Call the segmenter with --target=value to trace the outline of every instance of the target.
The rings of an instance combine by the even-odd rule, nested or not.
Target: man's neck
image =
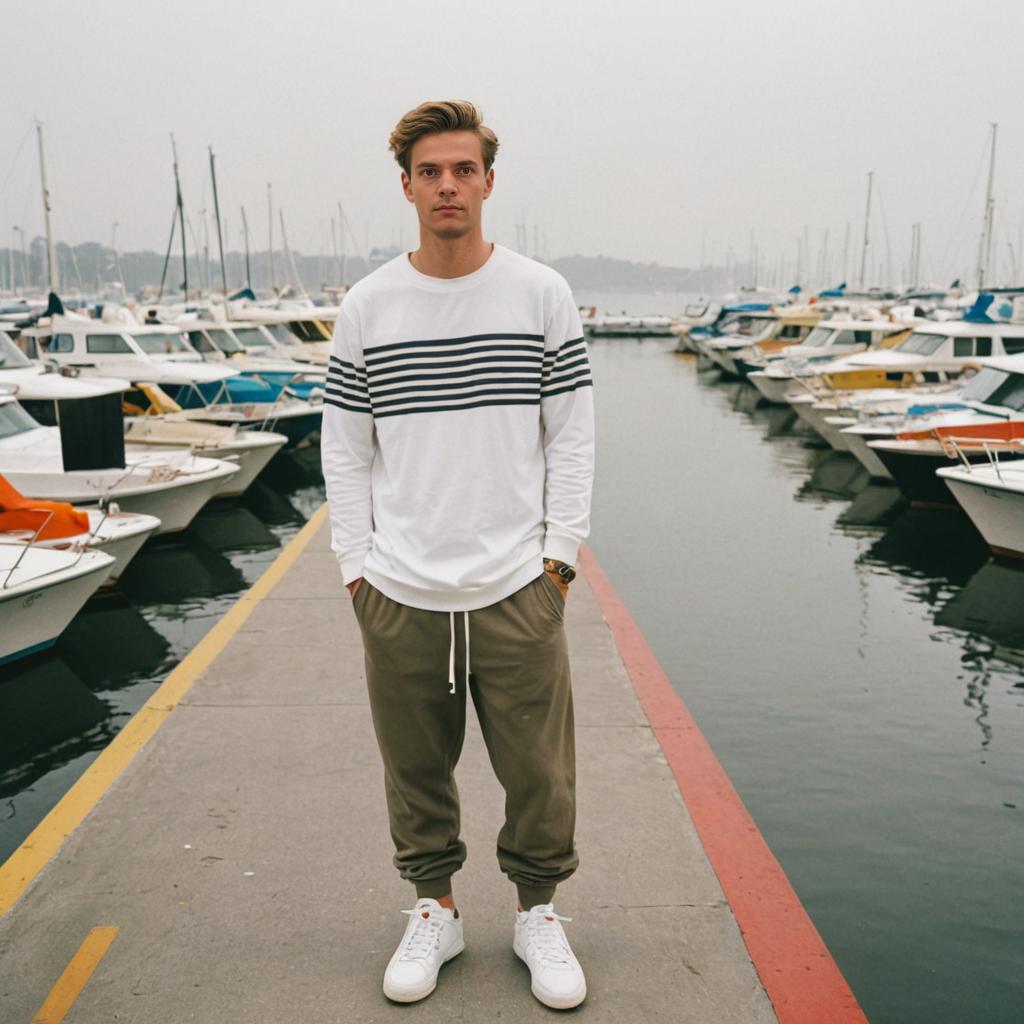
[[[441,278],[456,278],[468,275],[479,269],[487,262],[494,248],[493,243],[485,241],[481,235],[455,239],[439,239],[432,235],[423,234],[420,239],[420,247],[409,256],[414,268],[425,275]]]

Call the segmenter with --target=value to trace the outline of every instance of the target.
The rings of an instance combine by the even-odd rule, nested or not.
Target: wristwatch
[[[568,585],[575,579],[577,574],[575,567],[561,561],[546,558],[543,563],[544,571],[557,574]]]

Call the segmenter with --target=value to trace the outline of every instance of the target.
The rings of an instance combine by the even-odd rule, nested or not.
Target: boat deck
[[[188,656],[0,871],[0,1019],[7,1021],[279,1024],[400,1020],[528,1021],[551,1014],[531,997],[528,972],[511,951],[514,889],[498,871],[493,853],[504,804],[472,715],[458,776],[469,860],[454,882],[466,923],[467,951],[444,967],[436,993],[413,1009],[388,1003],[379,990],[384,967],[404,927],[413,891],[392,869],[381,768],[369,715],[358,630],[340,581],[322,508],[270,569]],[[581,869],[558,893],[557,909],[575,919],[567,930],[588,977],[589,996],[577,1013],[598,1022],[683,1020],[697,1024],[861,1022],[864,1015],[713,755],[591,555],[586,555],[566,611],[575,678]]]

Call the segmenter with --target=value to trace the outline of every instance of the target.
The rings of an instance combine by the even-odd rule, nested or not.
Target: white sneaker
[[[404,935],[385,971],[382,990],[389,999],[399,1002],[413,1002],[426,997],[435,989],[440,967],[464,950],[463,923],[461,915],[456,919],[452,911],[442,906],[433,898],[418,899],[414,909],[402,912],[411,916]]]
[[[555,914],[552,904],[543,904],[517,913],[513,948],[515,952],[529,967],[532,980],[531,990],[537,999],[546,1006],[557,1009],[565,1009],[577,1006],[585,999],[587,992],[585,977],[578,961],[572,951],[560,922],[572,920]]]

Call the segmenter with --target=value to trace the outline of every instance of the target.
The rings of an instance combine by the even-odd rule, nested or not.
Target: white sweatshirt
[[[346,584],[361,576],[391,599],[419,609],[466,612],[495,603],[529,583],[541,573],[543,556],[574,564],[579,546],[588,533],[594,450],[592,380],[578,312],[567,283],[556,271],[497,245],[486,263],[472,274],[451,280],[418,273],[404,253],[356,284],[345,296],[333,334],[321,439],[322,460],[332,527],[332,543]]]

